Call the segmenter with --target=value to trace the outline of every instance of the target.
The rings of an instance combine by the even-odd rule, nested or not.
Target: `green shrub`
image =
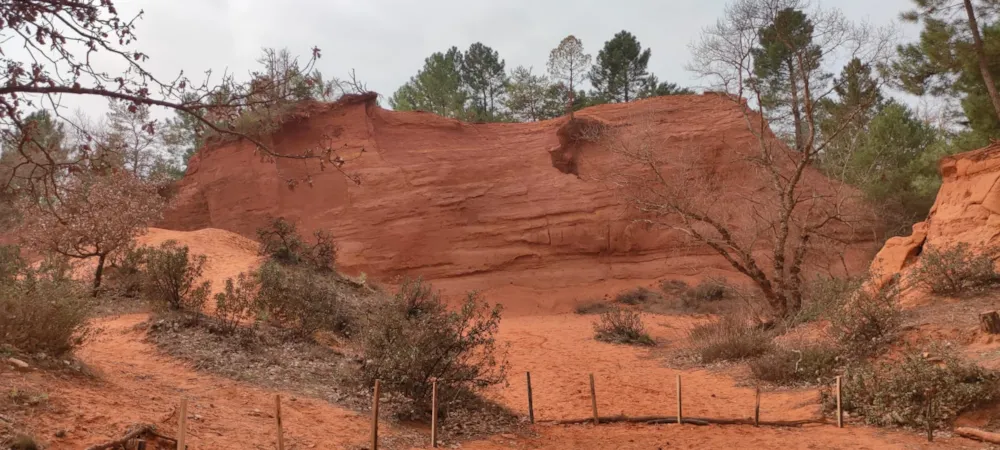
[[[259,285],[256,306],[263,319],[269,320],[294,331],[302,337],[308,337],[317,331],[324,330],[344,335],[350,335],[355,328],[355,313],[345,287],[335,275],[328,272],[319,271],[307,266],[288,266],[269,260],[258,270],[257,279]]]
[[[913,281],[917,284],[926,286],[930,291],[936,294],[954,295],[972,292],[997,284],[1000,280],[1000,275],[995,271],[992,257],[993,249],[989,248],[977,253],[971,251],[968,244],[963,242],[949,248],[942,249],[926,246],[922,251],[919,264],[911,275]]]
[[[143,291],[147,298],[157,304],[173,310],[188,310],[200,312],[210,293],[210,282],[197,283],[202,274],[206,258],[202,255],[191,257],[187,246],[178,247],[176,241],[170,240],[163,243],[158,247],[146,249],[146,266],[142,279]]]
[[[902,323],[902,312],[898,303],[898,288],[894,285],[889,285],[876,292],[866,289],[856,290],[852,298],[830,315],[832,333],[841,345],[853,356],[862,357],[873,354],[894,340]]]
[[[18,276],[26,266],[26,263],[21,256],[19,247],[15,245],[0,245],[0,284],[6,284],[14,282]]]
[[[796,349],[780,348],[750,361],[751,374],[755,379],[780,385],[792,385],[810,383],[823,383],[832,377],[840,362],[840,348],[828,345],[815,344]]]
[[[34,353],[42,352],[55,356],[61,355],[81,344],[88,335],[89,329],[87,323],[90,307],[85,290],[80,284],[70,279],[66,270],[68,264],[64,261],[47,260],[36,270],[22,265],[18,270],[15,279],[0,284],[0,343],[23,352]]]
[[[223,291],[215,295],[216,307],[216,316],[224,333],[232,334],[239,330],[240,322],[252,316],[257,300],[256,296],[257,286],[256,278],[241,272],[235,281],[231,278],[225,279],[225,286]]]
[[[974,364],[965,362],[946,351],[942,357],[934,359],[926,358],[921,352],[910,351],[903,355],[900,360],[849,368],[844,374],[842,401],[844,410],[862,416],[868,424],[883,426],[897,425],[923,428],[927,423],[926,411],[928,395],[933,392],[932,418],[936,426],[948,424],[961,413],[996,400],[1000,391],[1000,377],[994,372],[988,371]],[[833,400],[828,398],[828,406],[832,406]]]
[[[440,400],[445,404],[464,398],[468,398],[468,394],[505,382],[507,369],[506,352],[495,340],[501,317],[501,305],[490,306],[475,293],[470,293],[458,311],[449,311],[437,295],[423,297],[426,301],[421,308],[413,308],[408,293],[400,292],[393,297],[371,303],[364,316],[364,326],[360,327],[358,339],[364,362],[359,379],[367,387],[379,379],[386,392],[396,393],[402,399],[398,411],[405,415],[422,417],[430,412],[432,379],[438,379]],[[428,288],[420,287],[419,292],[426,292]],[[415,291],[411,285],[410,294]]]
[[[631,290],[624,291],[618,294],[615,299],[616,302],[628,305],[637,305],[659,300],[660,296],[652,291],[643,287],[639,287]]]
[[[693,347],[703,363],[712,363],[720,361],[734,361],[757,357],[766,353],[773,348],[771,333],[761,327],[752,325],[746,320],[735,315],[726,315],[715,321],[694,327],[689,334]]]
[[[305,242],[300,235],[295,224],[282,218],[278,218],[273,220],[269,227],[258,230],[258,239],[260,243],[260,254],[274,261],[287,265],[308,265],[318,270],[331,272],[335,270],[337,248],[330,234],[324,231],[318,231],[314,234],[315,243],[310,245]]]
[[[139,247],[137,248],[130,248],[112,257],[110,270],[107,275],[109,287],[116,293],[125,297],[135,297],[140,294],[142,290],[143,268],[145,264],[147,247]]]
[[[650,346],[655,345],[655,341],[648,334],[645,329],[640,312],[616,306],[608,311],[601,313],[598,320],[594,323],[595,339],[605,342],[623,344]]]

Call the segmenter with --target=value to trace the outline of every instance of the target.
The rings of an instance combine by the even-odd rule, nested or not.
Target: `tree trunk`
[[[985,53],[984,46],[980,31],[971,0],[964,0],[965,7],[968,17],[968,24],[973,37],[975,50],[977,55],[982,76],[993,105],[999,121],[1000,119],[1000,93],[998,93],[996,85],[989,70],[987,57]]]
[[[798,86],[795,75],[794,64],[792,60],[787,61],[789,73],[789,77],[791,100],[791,108],[793,120],[795,147],[797,151],[803,151],[804,146],[802,140],[802,119],[799,104],[799,99]]]
[[[106,258],[106,254],[100,254],[99,257],[96,269],[94,278],[93,291],[92,293],[93,297],[97,297],[98,295],[102,279],[105,262]]]
[[[986,333],[991,334],[1000,334],[1000,314],[996,311],[989,312],[983,313],[979,316],[980,320],[981,330]]]

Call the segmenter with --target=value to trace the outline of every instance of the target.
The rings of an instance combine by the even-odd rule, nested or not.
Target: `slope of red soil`
[[[637,226],[625,213],[624,202],[608,182],[609,153],[605,147],[573,139],[573,125],[564,118],[535,123],[507,124],[468,124],[427,113],[385,111],[369,100],[329,105],[311,105],[311,115],[286,124],[272,139],[276,151],[297,154],[323,145],[341,149],[350,162],[343,169],[362,180],[357,186],[333,169],[320,172],[318,164],[294,160],[261,161],[246,142],[232,142],[204,149],[195,156],[161,227],[179,230],[219,228],[250,236],[273,215],[297,221],[306,232],[322,229],[330,231],[340,247],[340,269],[354,275],[362,272],[383,282],[401,276],[422,276],[450,294],[475,289],[504,303],[513,315],[568,311],[576,302],[669,277],[733,276],[733,269],[720,257],[680,232]],[[665,154],[692,161],[696,174],[711,173],[723,181],[712,189],[734,194],[715,206],[735,229],[747,226],[746,199],[764,188],[762,175],[746,162],[758,144],[737,104],[716,94],[663,97],[625,104],[603,105],[577,112],[577,120],[603,124],[624,137],[641,131],[652,133]],[[851,266],[865,266],[870,246],[855,246],[847,259]],[[806,259],[817,265],[841,265],[840,257],[820,252]],[[822,176],[811,169],[805,175],[804,187],[818,186]],[[289,189],[287,181],[312,176],[312,184]],[[678,184],[689,180],[677,173]]]

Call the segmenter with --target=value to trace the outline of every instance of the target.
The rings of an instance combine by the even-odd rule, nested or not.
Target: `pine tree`
[[[557,47],[550,52],[548,63],[548,71],[554,80],[560,82],[566,95],[565,110],[572,116],[575,110],[578,85],[585,79],[587,71],[591,63],[591,55],[584,53],[582,41],[571,35],[563,39]]]
[[[507,81],[504,60],[500,59],[498,52],[481,43],[477,42],[471,45],[464,55],[462,62],[462,80],[472,97],[472,112],[478,120],[491,121],[496,120],[498,113],[498,107],[502,99]]]
[[[623,30],[615,35],[612,39],[606,42],[603,48],[598,54],[596,63],[589,74],[589,78],[594,89],[594,96],[608,102],[627,102],[638,97],[638,93],[646,86],[648,77],[647,68],[651,52],[648,48],[644,50],[636,37],[629,32]]]
[[[654,74],[649,74],[644,84],[642,89],[638,94],[638,98],[647,98],[672,95],[689,95],[695,93],[691,89],[679,87],[677,84],[668,82],[660,82]]]
[[[790,111],[795,148],[803,152],[805,147],[803,108],[802,75],[815,72],[821,61],[822,54],[813,41],[814,26],[806,14],[794,8],[785,8],[776,14],[772,23],[760,31],[759,47],[751,50],[754,60],[754,73],[760,85],[763,96],[761,100],[765,109],[779,112],[771,117],[773,122],[780,122],[780,112],[785,110]]]
[[[463,56],[457,47],[451,47],[447,52],[443,53],[438,52],[425,59],[425,65],[408,83],[398,89],[389,100],[390,106],[396,110],[422,110],[432,112],[445,117],[458,118],[464,118],[467,95],[464,91],[461,72]]]
[[[532,74],[532,70],[523,66],[519,66],[511,72],[507,89],[506,107],[510,112],[515,120],[522,121],[536,121],[556,117],[560,114],[557,106],[554,117],[546,110],[549,100],[548,93],[552,85],[546,76]]]

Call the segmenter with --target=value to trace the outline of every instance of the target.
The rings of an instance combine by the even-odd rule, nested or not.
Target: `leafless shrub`
[[[723,316],[716,321],[694,327],[689,334],[689,338],[702,363],[708,364],[721,361],[737,361],[761,356],[773,348],[772,335],[763,327],[753,324],[744,317],[731,314]]]
[[[608,311],[601,313],[598,321],[594,323],[595,339],[605,342],[623,344],[646,346],[655,345],[655,341],[648,334],[642,321],[642,313],[621,307],[615,306]]]

